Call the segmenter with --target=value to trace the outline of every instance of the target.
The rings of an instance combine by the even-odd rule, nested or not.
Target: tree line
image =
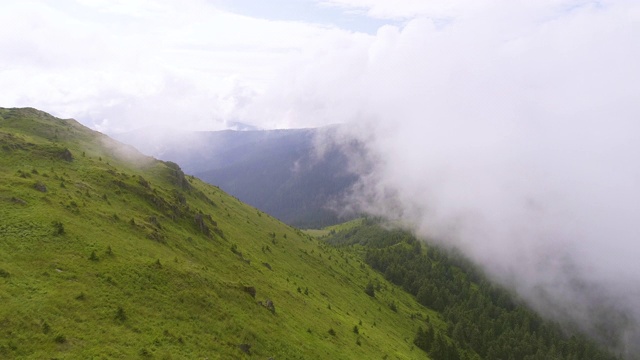
[[[414,296],[419,303],[440,313],[448,326],[445,332],[437,330],[427,321],[416,329],[414,344],[425,351],[434,359],[486,359],[531,360],[566,359],[605,360],[618,358],[581,334],[566,335],[559,325],[543,319],[524,304],[515,300],[507,290],[492,284],[471,264],[461,256],[433,246],[425,246],[408,232],[396,229],[384,229],[376,219],[366,219],[361,226],[330,235],[326,241],[337,246],[362,245],[365,249],[363,260],[390,281]]]

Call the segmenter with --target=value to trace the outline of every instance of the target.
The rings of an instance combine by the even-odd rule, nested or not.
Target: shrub
[[[396,301],[392,301],[388,304],[389,306],[389,307],[392,311],[396,312],[398,311],[397,306],[395,302]]]
[[[256,297],[256,288],[252,286],[243,286],[243,291],[247,293],[254,298]]]
[[[330,335],[335,336],[336,336],[336,333],[334,329],[332,328],[330,328],[328,332]]]
[[[123,322],[127,320],[127,316],[125,310],[120,306],[119,306],[116,312],[115,319],[118,321]]]
[[[375,290],[373,285],[372,282],[369,282],[365,288],[365,293],[371,297],[375,297]]]
[[[150,358],[152,357],[152,353],[147,349],[146,348],[142,348],[139,352],[139,355],[144,358]]]
[[[63,334],[59,334],[55,336],[54,341],[57,343],[62,344],[66,342],[67,341],[66,337]]]
[[[251,345],[249,344],[243,343],[238,345],[239,349],[244,353],[250,355],[251,353],[250,348],[251,350]]]
[[[99,259],[96,254],[95,250],[93,251],[92,251],[89,257],[89,260],[97,262],[98,260],[99,262]]]
[[[145,179],[141,176],[139,176],[138,179],[138,183],[145,188],[150,189],[150,183]]]
[[[353,331],[355,334],[359,334],[359,329],[357,325],[355,325],[353,329]]]
[[[230,248],[233,253],[239,256],[242,256],[242,254],[238,249],[237,245],[236,244],[232,244],[231,248]]]
[[[57,235],[61,235],[65,233],[65,229],[63,224],[61,222],[57,221],[53,221],[52,224],[52,225],[54,228],[54,234]]]

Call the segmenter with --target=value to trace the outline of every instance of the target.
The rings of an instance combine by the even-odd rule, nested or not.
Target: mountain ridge
[[[385,355],[404,358],[425,358],[425,354],[413,346],[410,340],[420,319],[430,316],[439,325],[438,314],[417,304],[409,295],[397,290],[351,254],[343,253],[189,175],[185,175],[176,164],[147,157],[118,148],[115,141],[70,121],[57,119],[35,109],[0,109],[0,300],[0,358],[270,358],[371,358]],[[382,287],[377,299],[370,298],[363,290],[368,282],[376,280]],[[400,313],[392,312],[385,304],[392,301],[402,308]]]
[[[320,155],[316,146],[330,133],[339,131],[336,125],[317,129],[280,129],[276,130],[193,132],[144,137],[136,133],[120,135],[119,139],[137,147],[146,153],[178,163],[185,171],[221,188],[242,200],[267,212],[289,224],[305,228],[318,228],[350,219],[331,206],[346,196],[359,177],[349,166],[349,152],[357,149],[336,146],[329,141],[324,145],[325,151]],[[359,144],[350,144],[357,148]]]
[[[408,359],[492,359],[515,345],[529,359],[614,359],[580,338],[566,338],[552,328],[536,343],[540,352],[527,352],[528,339],[536,334],[524,332],[523,338],[510,336],[526,327],[508,328],[513,318],[538,319],[521,308],[514,315],[499,309],[516,306],[505,292],[480,281],[441,251],[421,243],[406,233],[374,229],[366,219],[332,227],[314,235],[327,234],[335,238],[318,239],[232,197],[220,189],[184,173],[176,163],[157,160],[141,154],[71,120],[61,120],[34,109],[0,109],[0,334],[0,358],[188,358],[361,359],[365,358]],[[475,303],[488,305],[468,308],[487,330],[477,335],[462,306]],[[404,291],[439,283],[432,297]],[[432,271],[417,272],[406,265],[421,263],[427,261]],[[462,301],[454,296],[476,293]]]

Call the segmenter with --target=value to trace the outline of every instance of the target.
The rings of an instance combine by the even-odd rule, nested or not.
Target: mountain
[[[302,232],[184,172],[176,163],[156,160],[73,121],[58,119],[35,109],[0,109],[0,359],[40,359],[44,358],[279,359],[609,359],[615,358],[579,334],[565,334],[560,327],[537,316],[505,290],[493,285],[462,258],[421,242],[409,234],[372,219],[356,220],[323,230]]]
[[[417,329],[428,317],[435,328],[444,331],[444,323],[437,313],[417,303],[412,296],[386,281],[354,254],[338,250],[191,176],[186,175],[175,163],[159,161],[70,120],[57,119],[38,110],[28,109],[0,109],[0,359],[81,358],[156,358],[361,359],[382,358],[423,359],[429,357],[411,342]],[[377,286],[375,298],[364,292],[370,283]]]
[[[118,139],[135,146],[142,151],[162,159],[176,162],[188,173],[193,174],[207,182],[216,185],[233,196],[274,216],[288,224],[303,228],[317,228],[341,222],[341,214],[330,205],[341,199],[357,179],[357,175],[349,170],[345,148],[326,145],[327,150],[319,157],[315,146],[321,135],[337,130],[330,127],[321,129],[304,129],[198,132],[165,131],[161,129],[149,129],[117,135]]]
[[[444,334],[433,330],[428,322],[419,328],[414,337],[414,344],[427,352],[433,359],[454,359],[463,358],[540,360],[553,359],[616,359],[602,347],[619,350],[629,359],[640,359],[640,354],[631,354],[620,342],[623,337],[622,327],[604,326],[596,333],[588,336],[600,340],[601,345],[589,340],[576,324],[558,323],[544,319],[506,289],[495,285],[467,260],[458,253],[423,243],[408,232],[394,227],[380,219],[368,218],[315,234],[345,252],[357,253],[364,262],[380,273],[389,281],[412,295],[421,304],[438,312],[447,326]],[[611,325],[616,319],[609,319]]]

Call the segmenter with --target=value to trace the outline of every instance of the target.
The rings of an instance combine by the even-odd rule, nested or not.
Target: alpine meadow
[[[0,315],[0,360],[106,359],[549,360],[640,360],[640,31],[639,0],[277,0],[150,0],[0,0]]]
[[[155,160],[70,120],[61,120],[34,109],[1,109],[0,114],[1,163],[0,212],[0,358],[79,358],[274,358],[278,359],[341,358],[426,358],[412,342],[416,328],[429,316],[438,327],[445,328],[435,312],[423,307],[398,287],[388,283],[354,254],[341,251],[297,230],[193,177],[184,175],[176,164]],[[370,281],[384,287],[374,299],[363,291]],[[389,310],[387,303],[399,304],[400,312]]]
[[[177,164],[154,159],[71,120],[62,120],[31,108],[0,110],[0,357],[10,359],[108,359],[113,358],[216,359],[616,359],[615,355],[571,329],[546,321],[503,288],[494,285],[460,255],[425,244],[403,230],[390,230],[381,219],[361,219],[315,231],[298,230],[194,177],[183,173]]]

